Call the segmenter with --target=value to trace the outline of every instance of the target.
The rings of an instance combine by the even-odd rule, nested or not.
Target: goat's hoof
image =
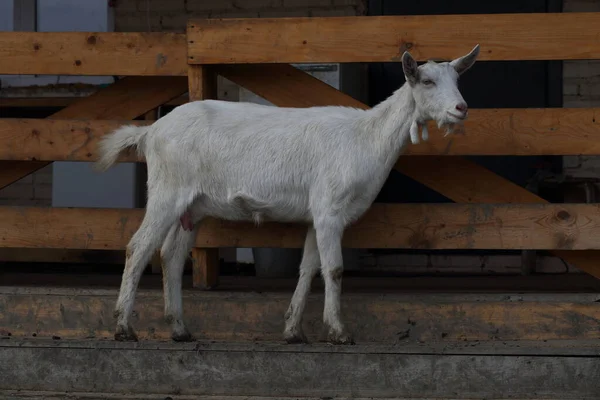
[[[118,325],[120,326],[117,326],[116,331],[114,335],[114,339],[117,341],[128,341],[137,342],[138,338],[134,330],[129,326],[126,327]]]
[[[191,342],[195,341],[195,339],[191,333],[186,329],[184,331],[180,332],[172,332],[172,333],[171,337],[173,341],[178,342]]]
[[[285,341],[289,344],[299,344],[308,343],[308,341],[304,333],[300,330],[286,330],[284,333],[284,337]]]
[[[328,334],[327,338],[327,342],[328,342],[335,345],[355,345],[355,342],[351,335],[345,332],[341,332],[330,331]]]

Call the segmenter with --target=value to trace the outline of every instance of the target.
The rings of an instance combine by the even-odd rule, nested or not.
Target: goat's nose
[[[459,111],[463,112],[461,113],[466,113],[468,111],[468,107],[466,103],[458,103],[455,108]]]

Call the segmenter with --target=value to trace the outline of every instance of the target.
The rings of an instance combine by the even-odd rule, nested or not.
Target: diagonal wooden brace
[[[79,119],[83,120],[108,119],[131,120],[187,92],[187,77],[148,77],[127,77],[118,81],[112,85],[74,103],[49,117],[51,119]],[[5,187],[50,164],[52,162],[25,161],[0,161],[0,189]],[[55,254],[61,250],[30,249],[22,252],[17,249],[0,249],[0,260],[25,261],[33,259],[60,259],[64,256],[73,259],[73,253],[62,249],[63,256],[59,257]]]
[[[51,119],[109,119],[126,120],[133,119],[179,96],[187,91],[187,79],[183,77],[127,77],[118,81],[112,85],[74,103],[49,117]],[[12,161],[0,161],[0,189],[5,187],[34,172],[50,164],[48,162]]]
[[[395,167],[400,172],[416,180],[456,202],[475,203],[547,203],[547,201],[506,179],[475,163],[461,157],[441,156],[413,156],[400,158]],[[288,64],[249,64],[247,65],[221,65],[217,67],[217,73],[253,92],[280,107],[306,107],[318,105],[341,105],[365,109],[369,107],[306,73]],[[600,279],[600,251],[551,251],[555,255],[575,265],[581,270]]]

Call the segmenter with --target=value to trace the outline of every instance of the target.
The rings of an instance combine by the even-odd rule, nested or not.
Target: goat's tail
[[[148,126],[141,126],[127,125],[121,127],[109,134],[104,136],[98,143],[98,148],[99,158],[94,164],[94,169],[100,172],[104,171],[111,167],[117,160],[121,152],[126,149],[133,146],[137,147],[137,152],[138,156],[143,156],[146,136],[149,128]]]

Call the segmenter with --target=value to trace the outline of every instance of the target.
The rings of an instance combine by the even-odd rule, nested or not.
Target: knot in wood
[[[556,216],[559,221],[568,221],[571,217],[571,216],[567,211],[563,210],[562,210],[558,212]]]

